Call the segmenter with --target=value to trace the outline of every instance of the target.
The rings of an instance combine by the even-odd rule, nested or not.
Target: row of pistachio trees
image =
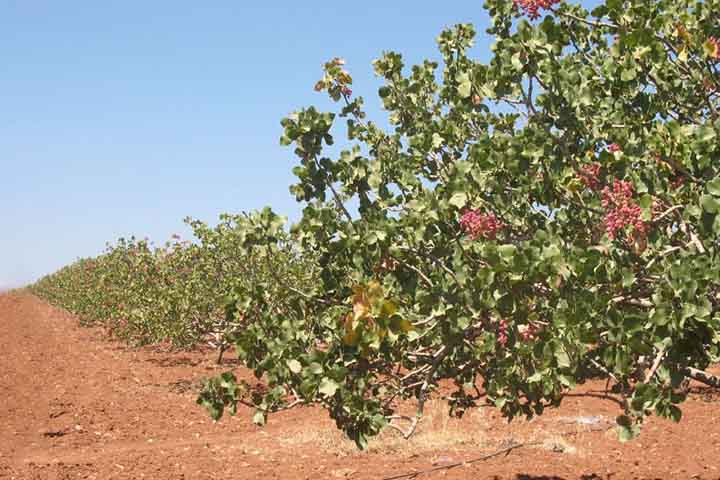
[[[98,257],[82,259],[42,279],[31,287],[36,294],[77,315],[85,325],[104,325],[117,336],[134,344],[170,343],[178,347],[188,347],[207,342],[218,349],[220,359],[229,346],[231,337],[244,326],[245,316],[227,308],[264,281],[265,277],[282,270],[290,284],[300,281],[309,281],[313,274],[312,264],[300,256],[285,232],[278,230],[272,249],[256,250],[243,255],[242,246],[250,226],[259,215],[223,215],[219,224],[212,228],[197,220],[186,220],[193,230],[195,241],[181,241],[177,235],[162,246],[155,248],[147,240],[121,239]],[[282,295],[277,289],[263,291],[263,295]]]
[[[307,107],[284,120],[282,143],[294,146],[298,161],[293,194],[305,205],[302,219],[293,227],[303,248],[318,252],[321,282],[290,291],[294,304],[282,314],[266,307],[260,291],[248,296],[244,308],[259,316],[236,340],[241,360],[269,382],[267,392],[246,398],[231,373],[211,381],[199,400],[216,416],[242,402],[254,404],[258,423],[270,412],[303,403],[320,403],[351,438],[364,447],[367,437],[389,426],[412,435],[429,394],[444,378],[456,386],[448,400],[457,411],[487,400],[508,416],[541,414],[577,383],[598,375],[607,378],[621,402],[618,420],[621,439],[634,437],[647,414],[681,419],[682,383],[689,376],[714,381],[700,372],[720,354],[720,32],[718,0],[607,0],[592,10],[557,0],[486,0],[494,40],[491,59],[485,63],[469,56],[476,32],[471,25],[457,25],[438,36],[442,65],[430,60],[406,69],[400,54],[388,52],[374,63],[385,84],[378,90],[392,127],[389,133],[366,119],[362,98],[353,96],[352,79],[340,58],[329,62],[316,88],[336,100],[351,146],[332,159],[323,148],[332,144],[336,114]],[[254,236],[243,248],[262,249],[273,243],[273,229]],[[415,399],[418,413],[407,416],[398,410],[398,399]]]

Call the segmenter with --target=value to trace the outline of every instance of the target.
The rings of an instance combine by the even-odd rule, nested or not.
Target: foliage
[[[251,215],[223,215],[219,224],[214,229],[197,220],[186,219],[197,241],[182,241],[176,235],[161,248],[153,248],[147,240],[121,239],[98,258],[84,259],[40,280],[32,289],[42,297],[79,315],[85,324],[101,323],[119,337],[136,344],[168,342],[180,347],[188,347],[206,341],[219,349],[221,355],[228,348],[230,339],[253,316],[228,309],[227,304],[247,290],[268,282],[276,272],[282,271],[289,282],[310,281],[313,271],[312,262],[299,258],[285,232],[278,231],[270,249],[242,254],[243,245],[255,224],[270,216],[269,211]],[[282,287],[274,286],[261,293],[268,296],[276,295],[275,302],[282,302]]]
[[[541,414],[545,407],[558,404],[570,387],[593,376],[608,376],[626,403],[618,420],[622,440],[636,435],[646,414],[680,419],[681,385],[689,367],[704,368],[718,357],[720,322],[720,190],[718,36],[718,2],[608,0],[590,13],[579,5],[556,1],[486,0],[494,39],[492,59],[486,64],[467,55],[476,35],[472,25],[457,25],[438,36],[442,65],[429,60],[406,69],[400,54],[388,51],[373,64],[384,85],[378,90],[392,128],[387,132],[366,118],[361,97],[352,97],[352,79],[341,58],[328,62],[316,88],[340,103],[336,114],[308,107],[283,120],[282,144],[292,145],[299,161],[291,191],[304,206],[302,219],[292,227],[302,250],[318,252],[321,282],[294,293],[292,307],[281,313],[266,308],[260,292],[244,297],[242,310],[258,314],[236,339],[241,359],[268,383],[267,394],[248,399],[239,394],[232,375],[214,384],[201,399],[218,418],[224,406],[244,401],[257,406],[259,422],[271,411],[287,407],[291,393],[302,403],[320,403],[359,446],[387,425],[409,424],[404,433],[412,434],[428,394],[445,378],[456,386],[449,401],[458,414],[484,397],[508,416]],[[343,119],[350,146],[333,159],[324,154],[324,146],[333,144],[333,124]],[[398,399],[416,399],[417,418],[397,415]]]

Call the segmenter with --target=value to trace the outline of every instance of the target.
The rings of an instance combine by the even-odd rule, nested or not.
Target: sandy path
[[[236,443],[239,436],[247,438],[261,434],[258,430],[244,422],[232,419],[225,425],[213,424],[201,409],[194,404],[192,392],[181,393],[204,375],[215,374],[215,366],[203,364],[203,355],[175,354],[170,356],[151,352],[135,352],[102,340],[99,330],[78,328],[75,319],[26,294],[0,295],[0,390],[8,393],[0,404],[0,477],[4,475],[17,478],[199,478],[215,478],[210,468],[206,475],[199,469],[181,462],[183,454],[191,450],[208,450],[210,444]],[[158,461],[146,461],[148,455],[159,457]],[[167,472],[168,465],[176,471]]]
[[[505,457],[419,478],[489,478],[521,480],[552,480],[644,478],[683,478],[720,479],[720,401],[718,392],[706,391],[694,396],[683,406],[684,418],[680,425],[653,419],[637,442],[621,446],[612,435],[583,425],[569,424],[565,419],[591,415],[611,421],[618,410],[611,402],[586,396],[569,397],[561,408],[531,422],[504,423],[492,409],[483,409],[478,418],[450,424],[442,422],[437,433],[431,432],[413,448],[398,446],[398,441],[382,444],[372,453],[354,453],[344,444],[323,412],[313,409],[298,409],[275,416],[263,430],[249,423],[251,412],[243,409],[238,416],[214,424],[194,402],[196,385],[201,378],[218,373],[212,352],[170,353],[150,349],[134,350],[104,339],[101,330],[80,328],[76,319],[25,293],[0,294],[0,479],[166,479],[379,478],[434,465],[474,458],[514,441],[546,441],[545,447],[522,449]],[[585,393],[599,385],[586,385],[579,393]]]

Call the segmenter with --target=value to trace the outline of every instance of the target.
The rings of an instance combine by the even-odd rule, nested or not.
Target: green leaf
[[[560,248],[554,243],[543,248],[542,255],[543,260],[547,260],[561,257],[562,255]]]
[[[663,326],[667,324],[670,320],[670,319],[665,308],[656,308],[651,314],[650,318],[653,323],[659,326]]]
[[[287,362],[288,367],[290,371],[296,374],[300,373],[302,370],[302,366],[299,361],[295,360],[297,359],[292,359]]]
[[[636,438],[637,434],[634,427],[630,426],[618,426],[618,438],[620,442],[624,443],[632,440]]]
[[[570,376],[564,375],[558,375],[558,380],[565,386],[572,389],[576,387],[576,383],[574,378]]]
[[[684,303],[682,308],[681,317],[683,321],[694,316],[697,312],[697,308],[695,304],[691,303]]]
[[[467,203],[468,197],[466,193],[462,192],[455,192],[449,200],[449,204],[454,206],[460,209],[464,207]]]
[[[324,370],[321,364],[320,364],[316,362],[312,362],[306,369],[309,374],[314,375],[320,375],[322,374]]]
[[[678,407],[674,405],[670,405],[668,408],[669,417],[672,421],[677,423],[681,420],[682,416],[682,411]]]
[[[497,248],[499,254],[503,259],[507,261],[511,260],[515,255],[517,251],[517,247],[512,244],[504,244]]]
[[[678,59],[682,62],[687,62],[688,57],[688,53],[687,48],[683,48],[679,51],[678,55]]]
[[[563,368],[569,368],[571,365],[570,358],[567,352],[566,352],[560,348],[555,351],[555,357],[557,361],[558,367]]]
[[[264,426],[266,422],[266,414],[263,410],[257,409],[252,419],[253,423],[259,426]]]
[[[335,394],[339,387],[339,385],[333,380],[329,378],[324,377],[321,382],[318,391],[322,394],[326,396],[331,397]]]
[[[712,126],[706,125],[702,125],[696,129],[695,133],[697,141],[703,143],[709,143],[715,139],[716,133]]]
[[[640,432],[640,428],[639,425],[634,424],[630,418],[626,415],[622,415],[617,417],[616,422],[618,426],[618,437],[620,441],[624,443],[628,441],[632,440],[638,436]]]
[[[714,214],[720,211],[720,199],[714,197],[710,195],[703,195],[700,200],[700,204],[705,211],[709,213]]]
[[[717,177],[711,181],[707,183],[707,191],[711,194],[717,197],[720,197],[720,177]]]
[[[367,450],[368,446],[368,442],[367,437],[366,435],[360,432],[355,436],[355,441],[356,445],[359,449],[363,451]]]
[[[621,76],[621,80],[626,82],[634,80],[637,76],[637,72],[635,68],[633,67],[626,67],[622,69]]]
[[[203,404],[203,405],[207,410],[209,414],[213,420],[217,421],[221,419],[223,415],[223,407],[208,402]]]
[[[523,69],[523,64],[520,57],[520,53],[516,53],[511,56],[511,63],[515,69],[515,70],[519,71]]]
[[[471,95],[472,85],[469,76],[467,72],[462,72],[457,76],[458,84],[458,93],[461,98],[467,98]]]
[[[536,383],[540,382],[543,378],[544,377],[542,373],[539,370],[525,380],[529,383]]]
[[[633,285],[634,284],[636,279],[635,275],[633,271],[629,269],[623,269],[621,273],[622,277],[622,284],[623,288],[627,288]]]

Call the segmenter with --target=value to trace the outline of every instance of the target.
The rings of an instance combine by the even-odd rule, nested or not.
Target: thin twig
[[[670,215],[674,212],[683,208],[685,207],[682,205],[677,205],[672,207],[671,207],[654,219],[651,222],[655,224],[658,223],[666,217]]]
[[[274,279],[280,284],[284,287],[292,292],[297,294],[309,300],[311,300],[321,304],[332,306],[337,305],[337,304],[309,294],[298,289],[290,285],[283,281],[273,267],[270,258],[271,251],[269,245],[266,245],[266,249],[268,254],[266,257],[266,261],[269,270]]]
[[[575,15],[558,9],[548,9],[558,15],[574,20],[578,21],[592,27],[598,28],[602,27],[616,29],[618,28],[618,25],[613,24],[599,21],[592,21]]]
[[[485,461],[498,456],[511,453],[514,450],[526,447],[542,445],[543,442],[535,441],[536,442],[518,443],[477,458],[460,462],[434,467],[426,470],[422,470],[383,478],[383,480],[415,479],[421,475],[428,474],[439,471],[444,470],[446,471],[454,468],[480,462]]]
[[[595,360],[591,358],[589,358],[589,360],[594,366],[602,371],[615,381],[616,385],[620,383],[616,376],[605,367]]]
[[[397,257],[392,256],[393,259],[402,265],[412,270],[420,276],[420,277],[429,287],[434,289],[434,284],[430,278],[425,275],[420,269]]]
[[[652,378],[659,367],[663,358],[664,358],[666,352],[664,347],[659,350],[659,351],[650,369],[647,373],[645,377],[644,383],[649,383]]]
[[[623,296],[613,297],[612,302],[616,304],[624,304],[646,308],[651,308],[655,305],[648,299],[642,299],[630,298]]]
[[[415,416],[410,418],[406,417],[404,419],[410,419],[411,424],[406,432],[396,426],[392,427],[401,432],[406,440],[410,438],[415,432],[424,412],[424,406],[427,399],[427,392],[435,374],[442,362],[451,351],[445,344],[433,356],[433,360],[430,365],[426,365],[429,369],[422,382],[417,382],[412,386],[420,386],[418,398],[418,404]],[[404,388],[410,388],[410,385]]]
[[[690,233],[691,241],[691,242],[697,249],[701,254],[706,254],[707,252],[702,242],[697,235],[693,232]]]
[[[656,257],[649,261],[645,268],[646,271],[649,271],[654,264],[660,259],[665,257],[677,251],[682,249],[682,248],[678,246],[673,246],[675,247],[670,247],[666,249],[662,252]]]
[[[543,445],[545,442],[537,441],[531,442],[517,443],[488,454],[472,459],[445,465],[437,466],[429,469],[406,473],[383,478],[383,480],[395,480],[406,479],[411,480],[423,475],[429,474],[440,471],[447,471],[455,468],[485,461],[504,454],[507,455],[514,450],[527,447]],[[605,432],[616,426],[613,424],[608,424],[607,426],[594,428],[587,430],[580,431],[564,432],[559,435],[563,436],[573,436],[586,433]]]
[[[425,257],[433,261],[437,265],[450,275],[451,275],[456,283],[460,285],[455,273],[448,267],[443,263],[441,259],[429,253],[425,253],[418,249],[410,247],[400,247],[400,249],[405,251],[409,251],[419,256]]]

